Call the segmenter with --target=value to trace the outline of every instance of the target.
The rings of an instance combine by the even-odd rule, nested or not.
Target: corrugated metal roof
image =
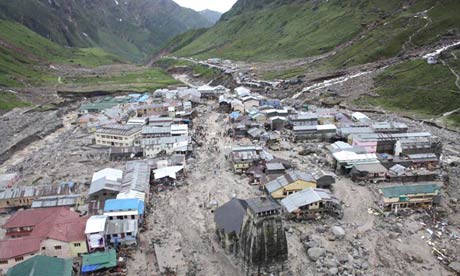
[[[270,193],[272,193],[298,180],[302,180],[308,182],[316,182],[316,181],[311,174],[306,173],[298,171],[290,170],[285,174],[281,176],[280,176],[273,180],[269,182],[265,185],[265,189]]]
[[[130,136],[135,134],[141,131],[142,127],[135,125],[127,125],[113,124],[111,125],[106,125],[96,130],[96,134],[121,135],[119,136]]]
[[[105,201],[104,212],[104,214],[113,212],[124,211],[136,210],[139,214],[143,214],[144,210],[144,202],[138,199],[110,199]]]
[[[120,191],[123,192],[136,191],[145,193],[149,193],[150,183],[150,176],[151,172],[150,167],[147,162],[139,161],[131,161],[127,162],[124,173],[121,183],[121,187]]]
[[[67,186],[44,185],[46,186],[29,186],[14,188],[7,189],[0,193],[0,199],[3,200],[17,198],[34,197],[43,196],[60,195],[69,194],[71,189]]]
[[[421,184],[417,185],[397,186],[388,187],[379,189],[380,193],[382,193],[384,197],[389,198],[398,198],[401,196],[411,195],[418,194],[429,194],[438,193],[438,192],[440,188],[438,185],[434,184]]]
[[[285,207],[288,212],[292,212],[303,206],[307,205],[324,200],[330,200],[334,199],[334,198],[330,191],[325,189],[313,188],[308,188],[293,194],[289,195],[281,201],[281,205]]]
[[[85,272],[83,273],[114,267],[118,264],[117,263],[116,253],[115,249],[110,249],[107,251],[101,252],[97,252],[90,254],[84,254],[82,257],[82,272]]]
[[[76,195],[71,195],[51,196],[41,197],[37,199],[35,199],[32,203],[31,208],[53,207],[64,206],[71,206],[76,205],[76,204],[81,196],[82,195],[78,194]]]

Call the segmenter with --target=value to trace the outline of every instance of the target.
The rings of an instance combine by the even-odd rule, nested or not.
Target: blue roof
[[[140,97],[137,101],[138,102],[144,102],[148,100],[149,99],[149,95],[144,95]]]
[[[240,115],[240,113],[235,111],[231,113],[230,116],[231,118],[235,118],[234,119],[239,117]]]
[[[138,210],[138,214],[143,214],[144,212],[144,202],[138,199],[110,199],[105,201],[104,212],[108,212],[123,211],[133,210],[137,209]]]

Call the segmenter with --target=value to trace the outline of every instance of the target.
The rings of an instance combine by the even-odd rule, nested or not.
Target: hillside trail
[[[436,4],[434,5],[428,9],[418,13],[414,14],[414,18],[420,18],[427,21],[426,22],[421,28],[420,28],[410,35],[407,41],[402,45],[402,49],[405,51],[411,49],[415,46],[416,46],[413,42],[413,37],[414,37],[420,33],[430,25],[433,23],[432,19],[428,16],[428,12],[435,8]]]

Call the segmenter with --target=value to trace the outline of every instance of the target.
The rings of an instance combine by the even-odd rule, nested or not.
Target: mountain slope
[[[52,70],[48,67],[52,63],[88,66],[96,66],[122,62],[119,59],[97,48],[75,49],[65,48],[52,42],[28,29],[22,25],[4,20],[0,20],[0,87],[17,87],[42,83],[57,79],[56,77],[52,77]]]
[[[435,43],[446,36],[458,35],[460,27],[457,12],[460,8],[460,2],[452,0],[437,1],[433,0],[412,1],[380,0],[329,0],[311,1],[289,0],[239,0],[230,11],[224,14],[219,22],[190,43],[176,46],[175,55],[205,57],[218,56],[238,60],[277,60],[307,57],[327,53],[340,46],[340,50],[333,61],[334,66],[360,64],[398,55],[403,49],[423,46]],[[427,27],[423,28],[427,22],[421,13],[426,10],[433,20]]]
[[[214,24],[215,23],[221,18],[222,14],[219,12],[211,10],[206,9],[206,10],[199,11],[200,14],[206,18],[206,19]]]
[[[147,53],[160,46],[169,39],[189,29],[207,27],[213,24],[195,11],[181,7],[171,0],[100,0],[96,1],[90,0],[17,0],[13,1],[5,0],[0,0],[0,18],[11,20],[22,24],[39,34],[61,45],[75,47],[101,47],[122,57],[137,61],[143,59]]]

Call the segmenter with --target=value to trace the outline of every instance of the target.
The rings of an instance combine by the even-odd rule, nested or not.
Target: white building
[[[141,145],[144,150],[144,155],[147,157],[154,157],[160,153],[164,152],[166,154],[180,153],[185,154],[191,150],[191,138],[188,136],[174,136],[170,137],[165,137],[141,139]]]
[[[101,145],[117,147],[124,147],[133,146],[136,140],[140,135],[141,131],[141,127],[134,125],[122,125],[117,124],[111,125],[104,126],[97,130],[96,131],[95,136],[96,140],[96,144]]]
[[[99,249],[105,249],[106,246],[105,233],[107,222],[107,216],[103,215],[99,215],[95,216],[91,216],[88,220],[86,224],[85,233],[87,240],[88,245],[88,249],[90,252]]]

